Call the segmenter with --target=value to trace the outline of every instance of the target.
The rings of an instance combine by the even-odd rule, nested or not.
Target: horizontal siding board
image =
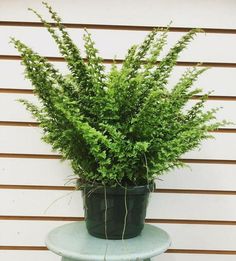
[[[52,151],[51,146],[42,141],[41,140],[42,134],[42,130],[38,128],[20,127],[16,127],[0,126],[0,153],[8,153],[43,154],[47,154],[56,155],[57,153]],[[209,139],[202,142],[201,149],[196,149],[183,155],[183,158],[190,159],[196,158],[197,159],[220,159],[235,160],[236,138],[236,133],[211,133],[215,139]]]
[[[28,185],[51,186],[72,186],[75,180],[73,174],[68,162],[61,162],[60,160],[40,159],[20,159],[14,158],[10,159],[6,158],[0,158],[0,185]],[[236,182],[236,165],[210,164],[194,164],[189,164],[191,168],[174,169],[167,174],[160,176],[158,180],[156,180],[157,188],[172,189],[180,189],[225,190],[234,191]]]
[[[167,231],[172,239],[172,244],[170,248],[179,249],[202,249],[234,250],[236,249],[236,226],[218,226],[196,225],[186,225],[180,224],[182,225],[170,224],[156,224],[160,227]]]
[[[83,210],[82,203],[81,192],[65,191],[48,191],[45,193],[41,191],[35,190],[1,190],[0,193],[3,196],[8,197],[6,204],[3,202],[1,202],[2,206],[0,212],[1,215],[14,215],[18,213],[17,215],[38,215],[40,216],[49,215],[72,216],[79,216],[83,215]],[[2,201],[5,199],[1,197]]]
[[[18,246],[16,245],[27,246],[45,246],[45,238],[49,231],[57,227],[58,226],[63,225],[69,222],[60,221],[56,222],[54,222],[48,221],[44,222],[36,221],[38,222],[30,221],[20,221],[16,222],[12,221],[1,221],[0,227],[3,232],[3,229],[9,233],[1,234],[0,237],[0,245],[13,245]],[[8,229],[5,228],[7,227]]]
[[[195,40],[190,43],[188,48],[182,52],[179,58],[180,61],[201,62],[224,62],[232,63],[236,62],[236,55],[234,51],[236,43],[236,35],[232,34],[207,34],[200,33],[196,36]],[[15,27],[9,27],[0,27],[0,34],[4,36],[1,41],[0,54],[3,55],[17,55],[18,51],[9,42],[10,37],[13,36],[17,39],[19,39],[39,53],[44,56],[60,56],[58,49],[45,28]],[[148,32],[138,31],[110,30],[98,30],[90,29],[92,37],[101,56],[106,59],[111,59],[115,57],[118,59],[123,59],[129,47],[134,44],[141,43]],[[79,29],[68,29],[69,32],[72,38],[82,51],[82,55],[85,57],[83,44],[83,30]],[[164,56],[167,52],[184,34],[179,32],[169,32],[168,42],[160,58]]]
[[[53,152],[51,146],[42,141],[41,142],[42,133],[41,129],[37,128],[19,127],[21,128],[15,129],[18,127],[8,127],[0,126],[0,152],[13,153],[32,153],[33,151],[37,151],[37,154],[58,154],[55,152]]]
[[[179,10],[179,0],[149,0],[147,4],[145,4],[140,0],[122,1],[112,2],[108,0],[103,0],[95,3],[93,0],[77,0],[79,1],[68,0],[66,6],[63,1],[56,1],[49,0],[48,2],[54,6],[54,9],[58,11],[65,22],[76,23],[120,24],[139,25],[165,25],[172,21],[174,26],[204,27],[223,28],[236,28],[235,15],[236,10],[235,1],[227,0],[222,3],[222,1],[215,1],[213,5],[211,0],[200,0],[195,4],[193,9],[192,3],[187,0],[181,1],[181,10]],[[0,20],[27,21],[38,21],[38,19],[30,12],[26,9],[29,7],[35,8],[41,13],[47,13],[38,0],[12,1],[2,0],[0,3],[1,13]],[[193,17],[198,17],[201,13],[201,19],[193,19]],[[17,13],[12,13],[13,9],[17,10]]]
[[[215,195],[167,193],[153,193],[150,198],[150,202],[147,213],[147,218],[170,219],[186,219],[209,220],[236,220],[236,210],[234,207],[236,203],[236,199],[234,195]],[[19,190],[4,189],[0,191],[0,202],[1,204],[0,215],[8,215],[21,216],[25,215],[30,216],[64,216],[68,217],[75,216],[81,217],[83,214],[82,200],[80,191],[44,190]]]
[[[18,101],[20,99],[25,99],[29,100],[35,104],[39,105],[38,99],[34,95],[26,94],[12,94],[0,93],[0,120],[5,121],[16,121],[21,122],[19,121],[25,122],[27,121],[32,122],[36,122],[36,121],[31,115],[31,113],[26,110],[25,106]]]
[[[1,260],[8,261],[19,260],[30,261],[34,260],[35,261],[60,261],[61,259],[59,256],[49,251],[30,251],[19,250],[21,251],[13,250],[12,251],[6,250],[0,250],[0,256]],[[205,261],[235,261],[235,256],[233,255],[224,255],[210,254],[212,255],[204,254],[182,254],[165,253],[156,257],[152,258],[152,261],[187,261],[191,260],[192,261],[200,261],[198,260]]]
[[[186,153],[182,157],[182,158],[193,159],[191,158],[206,159],[235,159],[236,139],[236,135],[232,133],[214,133],[211,135],[215,138],[214,139],[206,140],[202,142],[199,148]]]
[[[149,208],[147,213],[148,217],[153,218],[177,218],[196,219],[219,220],[235,220],[236,216],[236,211],[234,207],[235,202],[235,196],[206,195],[202,195],[174,194],[161,194],[152,194]]]
[[[38,159],[14,159],[0,158],[0,184],[10,184],[15,185],[19,184],[32,185],[42,185],[61,186],[66,185],[69,180],[73,181],[74,176],[71,168],[70,167],[68,162],[61,162],[60,160]]]
[[[219,250],[236,250],[236,226],[219,226],[197,225],[171,224],[154,224],[157,226],[167,231],[172,239],[172,243],[170,249],[197,249],[206,250],[210,249]],[[57,221],[17,221],[1,221],[0,227],[2,231],[4,229],[9,233],[0,236],[0,245],[31,246],[44,246],[45,238],[49,231],[60,225],[66,224],[69,222]],[[206,232],[208,236],[206,238]]]
[[[231,122],[233,122],[225,127],[229,128],[235,128],[236,121],[236,117],[234,113],[231,113],[235,111],[236,111],[236,101],[229,101],[213,100],[209,100],[205,103],[205,107],[204,111],[205,111],[217,108],[219,109],[216,114],[216,119],[219,121],[226,120]],[[189,101],[186,106],[187,111],[188,110],[191,109],[192,106],[198,102],[198,100],[194,100],[196,101]]]
[[[230,165],[216,164],[218,165],[210,164],[188,164],[190,168],[185,168],[175,169],[166,174],[167,175],[160,176],[160,180],[157,180],[157,184],[158,188],[187,189],[194,189],[225,190],[231,190],[231,191],[235,190],[236,178],[236,165]]]
[[[212,67],[212,68],[202,74],[197,81],[193,86],[202,88],[204,93],[206,92],[213,91],[215,91],[211,94],[213,95],[236,96],[236,89],[234,85],[234,81],[236,80],[236,69],[234,68],[216,68]],[[173,72],[169,80],[168,86],[170,88],[176,84],[181,76],[187,68],[188,67],[176,67],[173,71]],[[0,65],[1,67],[1,63],[0,61]]]
[[[36,122],[36,121],[20,102],[17,100],[21,99],[25,99],[29,100],[35,104],[39,104],[37,98],[32,94],[25,94],[5,93],[0,93],[0,121],[5,121],[28,122]],[[222,108],[217,112],[216,116],[218,120],[222,120],[226,119],[231,122],[236,123],[236,114],[232,113],[232,112],[236,111],[236,101],[227,101],[209,100],[206,104],[206,110],[214,108]],[[190,107],[194,105],[198,100],[195,100],[188,103],[185,109],[190,109]],[[235,128],[235,124],[227,125],[227,128]]]
[[[31,260],[38,261],[59,261],[62,259],[59,256],[49,251],[30,251],[19,250],[21,251],[13,250],[0,250],[0,259],[6,261],[11,261],[15,260],[22,261],[33,261]]]
[[[199,77],[198,81],[195,84],[196,87],[200,87],[204,89],[204,92],[206,92],[214,90],[214,94],[213,92],[212,95],[232,96],[236,96],[236,89],[234,83],[236,80],[236,68],[216,68],[212,67],[212,68]],[[25,89],[32,89],[31,83],[26,79],[24,77],[24,67],[20,63],[20,61],[0,60],[0,69],[2,73],[0,81],[0,88]],[[170,88],[176,84],[181,75],[187,68],[182,66],[175,68],[170,78],[168,88]],[[62,62],[53,62],[52,64],[64,74],[69,72],[68,71],[66,64]],[[108,71],[111,65],[106,65],[107,71]],[[12,72],[14,72],[14,77],[12,77]]]
[[[153,261],[193,261],[231,261],[235,261],[235,256],[233,255],[220,255],[214,254],[210,255],[202,254],[179,254],[165,253],[161,255],[154,258]]]
[[[0,84],[0,88],[6,88],[27,89],[32,89],[32,86],[29,80],[24,78],[24,66],[20,64],[22,63],[20,61],[4,60],[0,60],[0,69],[2,73],[1,75]],[[64,74],[68,73],[68,70],[65,62],[56,62],[55,63],[51,63]],[[13,73],[14,71],[14,77],[12,77]]]

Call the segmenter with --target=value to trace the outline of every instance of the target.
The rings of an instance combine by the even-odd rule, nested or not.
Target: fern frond
[[[200,146],[202,140],[212,137],[210,131],[230,123],[216,120],[217,109],[204,110],[209,93],[204,95],[186,111],[185,107],[194,95],[199,94],[202,90],[198,88],[191,88],[200,75],[205,72],[206,68],[197,67],[187,70],[171,90],[167,87],[168,79],[181,53],[200,30],[194,29],[187,33],[174,45],[159,63],[156,62],[167,42],[168,29],[158,28],[149,33],[140,45],[134,45],[129,49],[121,69],[114,61],[108,75],[89,32],[85,30],[84,40],[87,64],[82,57],[79,48],[75,45],[57,13],[53,10],[51,6],[43,2],[55,24],[53,26],[35,11],[31,9],[47,29],[56,43],[70,70],[70,74],[65,76],[44,58],[20,41],[13,38],[12,42],[22,57],[22,63],[25,67],[25,76],[31,80],[34,87],[34,92],[41,102],[38,106],[26,100],[19,100],[39,123],[44,132],[43,140],[52,145],[52,148],[61,154],[63,158],[69,160],[76,176],[81,184],[116,185],[141,185],[153,181],[156,177],[173,168],[185,165],[179,159],[182,154]]]

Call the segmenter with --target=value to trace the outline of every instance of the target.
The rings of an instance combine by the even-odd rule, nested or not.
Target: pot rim
[[[154,191],[155,187],[156,187],[154,182],[149,184],[143,185],[133,186],[121,187],[123,186],[111,187],[99,186],[85,185],[83,189],[82,190],[83,193],[87,191],[88,191],[87,193],[91,191],[91,193],[100,194],[104,194],[106,190],[107,195],[108,194],[125,194],[125,190],[127,190],[127,194],[144,194],[149,193]]]

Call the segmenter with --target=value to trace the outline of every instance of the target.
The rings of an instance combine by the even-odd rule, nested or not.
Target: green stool
[[[142,234],[134,238],[122,240],[112,240],[100,239],[92,236],[87,232],[85,222],[74,222],[56,228],[47,235],[46,242],[48,249],[62,257],[62,261],[75,261],[79,260],[84,261],[135,261],[150,261],[150,258],[158,255],[166,251],[169,247],[171,243],[169,235],[163,230],[153,225],[145,224]]]

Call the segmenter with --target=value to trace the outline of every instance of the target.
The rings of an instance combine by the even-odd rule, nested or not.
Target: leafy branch
[[[158,176],[175,167],[182,167],[183,163],[179,160],[180,156],[188,151],[200,146],[202,140],[213,137],[208,132],[225,125],[229,122],[216,120],[217,109],[205,110],[205,104],[209,94],[206,94],[187,111],[186,106],[193,97],[203,91],[198,88],[192,88],[193,83],[208,69],[199,65],[188,69],[170,91],[167,87],[168,79],[177,62],[180,54],[201,30],[197,29],[191,30],[180,39],[161,60],[159,58],[167,42],[169,28],[157,28],[150,32],[141,44],[132,46],[127,53],[120,69],[113,63],[110,72],[106,73],[102,58],[100,57],[90,33],[85,29],[84,37],[85,59],[81,56],[80,50],[71,38],[57,13],[47,3],[43,3],[55,23],[54,27],[34,10],[30,9],[42,22],[54,40],[66,62],[71,72],[67,75],[63,75],[49,62],[19,40],[12,38],[11,41],[22,57],[26,77],[30,79],[34,87],[34,92],[40,102],[39,107],[26,100],[19,100],[32,114],[39,121],[44,133],[44,141],[52,145],[53,149],[61,153],[64,159],[69,160],[76,176],[81,185],[85,184],[126,185],[133,184],[139,185],[151,182]]]

